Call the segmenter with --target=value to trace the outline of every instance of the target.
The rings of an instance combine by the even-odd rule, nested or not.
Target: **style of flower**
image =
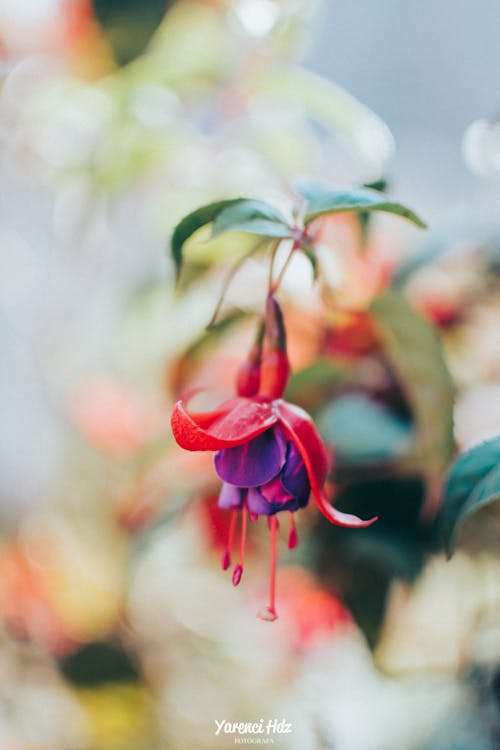
[[[254,521],[260,516],[267,516],[271,535],[271,568],[269,606],[258,615],[263,619],[272,620],[277,618],[275,596],[278,521],[277,514],[288,511],[290,520],[289,548],[296,547],[297,541],[293,513],[306,506],[311,492],[322,513],[334,524],[347,527],[366,527],[376,519],[365,521],[353,515],[341,512],[332,506],[325,495],[324,486],[329,468],[328,452],[311,418],[304,410],[282,399],[289,373],[284,327],[281,311],[274,297],[269,297],[267,306],[265,329],[266,348],[261,352],[264,335],[262,328],[246,363],[242,367],[238,376],[238,396],[223,403],[216,410],[206,413],[189,412],[184,399],[179,400],[173,411],[171,422],[174,437],[182,448],[193,451],[217,451],[214,458],[215,470],[223,482],[218,502],[219,507],[232,511],[227,544],[222,557],[223,570],[230,566],[233,541],[238,512],[242,516],[239,558],[232,575],[233,584],[238,586],[243,572],[248,513]]]

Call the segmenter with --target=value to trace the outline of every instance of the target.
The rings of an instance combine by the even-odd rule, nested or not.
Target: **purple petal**
[[[249,511],[255,514],[268,516],[273,514],[273,510],[271,505],[262,495],[258,488],[249,488],[247,496],[247,506]]]
[[[243,500],[243,492],[240,488],[224,483],[218,498],[218,507],[222,509],[232,510],[241,508]]]
[[[269,516],[284,511],[295,511],[307,503],[299,500],[288,493],[284,489],[280,478],[278,477],[260,488],[253,488],[249,489],[247,497],[247,504],[250,511],[259,515],[264,515]]]
[[[311,491],[308,475],[302,459],[297,449],[293,443],[289,441],[288,446],[286,462],[281,474],[281,481],[285,490],[296,498],[303,501],[307,501]]]
[[[263,485],[278,475],[284,465],[286,457],[286,443],[280,429],[273,428],[240,446],[222,449],[215,454],[214,463],[216,472],[222,480],[238,487],[247,488]]]

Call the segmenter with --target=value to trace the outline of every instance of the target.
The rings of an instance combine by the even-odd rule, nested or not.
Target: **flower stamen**
[[[240,583],[243,572],[245,552],[247,529],[248,513],[247,511],[246,500],[244,500],[241,512],[242,516],[242,522],[240,542],[240,562],[235,567],[233,571],[232,580],[233,585],[236,586]]]
[[[270,576],[269,599],[269,605],[264,609],[259,611],[257,615],[260,619],[271,622],[275,621],[278,617],[276,610],[276,580],[277,558],[277,547],[279,523],[276,515],[271,515],[268,520],[271,538],[270,549]]]
[[[228,569],[231,563],[231,551],[236,523],[237,517],[237,510],[233,510],[231,514],[226,547],[222,555],[221,562],[221,566],[224,571]]]

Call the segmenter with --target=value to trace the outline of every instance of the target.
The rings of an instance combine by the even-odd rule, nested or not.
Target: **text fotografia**
[[[223,734],[228,735],[233,735],[236,744],[274,744],[273,736],[288,734],[292,732],[292,724],[284,719],[270,719],[266,721],[261,719],[257,722],[230,722],[226,720],[215,720],[215,735],[219,736]]]

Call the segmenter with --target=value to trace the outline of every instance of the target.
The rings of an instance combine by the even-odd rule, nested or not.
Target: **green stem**
[[[283,280],[285,274],[293,255],[295,251],[299,246],[298,243],[294,242],[286,259],[281,269],[275,282],[270,285],[269,294],[274,294],[279,288]]]
[[[236,262],[230,269],[223,283],[221,294],[209,323],[207,324],[206,329],[208,331],[215,325],[230,285],[237,273],[247,259],[257,252],[265,243],[265,241],[259,240],[253,248],[245,255],[236,261]]]
[[[273,284],[274,266],[276,256],[281,240],[279,239],[272,244],[270,263],[269,269],[268,288],[268,293],[269,295],[273,293],[274,288]]]

